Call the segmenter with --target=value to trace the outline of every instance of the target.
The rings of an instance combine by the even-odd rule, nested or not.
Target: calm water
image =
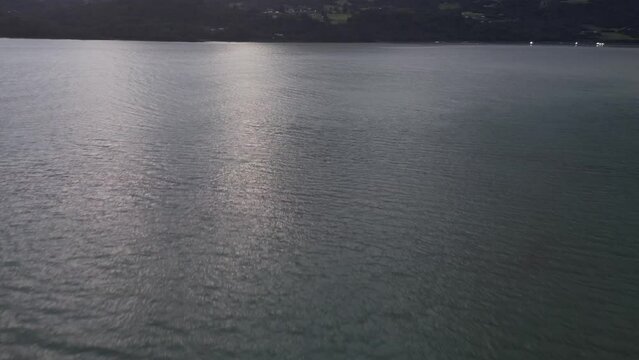
[[[638,359],[639,350],[639,49],[506,46],[447,46],[166,43],[87,41],[0,40],[0,359],[486,359]]]

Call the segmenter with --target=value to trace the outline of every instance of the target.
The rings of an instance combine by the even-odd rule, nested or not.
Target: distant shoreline
[[[53,40],[96,41],[119,41],[142,42],[165,43],[245,43],[272,44],[376,44],[411,45],[517,45],[530,47],[529,41],[332,41],[328,40],[320,41],[296,41],[274,40],[167,40],[143,39],[107,38],[79,38],[35,37],[12,37],[0,36],[0,39],[7,40]],[[575,46],[575,42],[567,41],[544,41],[534,42],[533,46],[558,46],[579,47],[595,47],[597,42],[592,40],[586,41],[579,41],[579,45]],[[605,47],[628,47],[630,48],[639,47],[639,41],[606,42]]]

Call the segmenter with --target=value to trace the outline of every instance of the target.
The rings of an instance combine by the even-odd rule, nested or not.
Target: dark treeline
[[[195,41],[202,40],[265,41],[550,41],[598,40],[632,42],[639,39],[639,0],[472,0],[446,1],[412,0],[339,1],[332,2],[317,0],[253,0],[247,1],[193,0],[0,0],[0,37],[48,38],[171,40]]]

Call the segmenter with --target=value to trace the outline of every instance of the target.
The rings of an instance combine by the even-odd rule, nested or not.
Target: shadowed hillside
[[[639,40],[639,0],[461,0],[457,1],[381,0],[252,0],[246,1],[190,0],[0,0],[0,37],[169,40],[305,41],[587,41],[632,42]]]

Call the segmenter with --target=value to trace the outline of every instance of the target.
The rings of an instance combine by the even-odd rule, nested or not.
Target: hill
[[[587,41],[632,42],[639,41],[639,1],[630,0],[325,0],[60,0],[0,0],[0,37],[108,39],[173,40],[191,41],[210,40],[259,41],[534,41]]]

